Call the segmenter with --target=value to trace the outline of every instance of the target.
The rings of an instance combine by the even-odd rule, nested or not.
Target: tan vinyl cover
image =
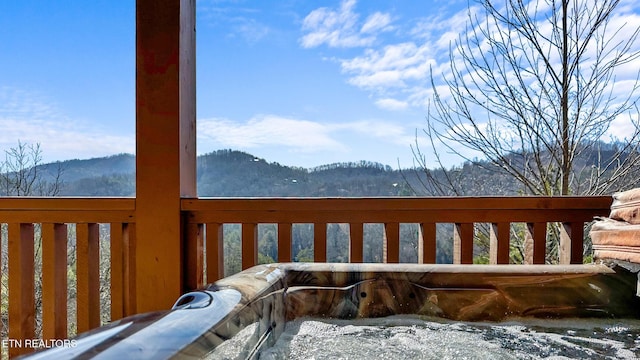
[[[603,218],[595,222],[592,227],[590,233],[594,251],[594,257],[597,259],[613,259],[627,261],[635,263],[640,263],[640,224],[630,224],[626,222],[607,218]]]
[[[613,202],[611,208],[610,218],[616,220],[624,221],[633,224],[640,224],[640,188],[636,188],[627,191],[615,193],[613,196]]]

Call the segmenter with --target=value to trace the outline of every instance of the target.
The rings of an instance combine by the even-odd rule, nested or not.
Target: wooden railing
[[[314,228],[314,262],[325,262],[327,258],[327,225],[333,223],[349,223],[349,262],[363,262],[363,225],[369,223],[384,224],[384,262],[393,263],[399,261],[399,224],[417,223],[420,229],[418,263],[436,263],[436,223],[454,223],[453,240],[453,263],[468,264],[473,263],[474,235],[474,224],[485,223],[490,224],[490,262],[494,264],[509,264],[510,223],[526,223],[525,240],[529,248],[525,262],[544,265],[548,223],[560,223],[559,262],[565,264],[583,263],[584,226],[596,216],[608,216],[611,197],[489,197],[471,198],[459,197],[455,198],[343,198],[336,199],[308,198],[201,199],[183,199],[182,208],[187,220],[186,252],[188,256],[185,269],[188,288],[195,288],[223,277],[223,224],[242,224],[242,269],[252,266],[258,262],[258,246],[257,225],[262,224],[277,224],[278,262],[292,262],[292,224],[312,223]]]
[[[349,262],[363,262],[364,224],[383,224],[384,250],[382,262],[400,262],[400,228],[405,224],[416,224],[419,229],[417,262],[422,263],[436,263],[436,225],[444,223],[453,224],[453,259],[454,263],[469,264],[473,261],[474,224],[483,223],[490,225],[490,263],[505,264],[509,262],[510,224],[524,222],[526,242],[531,245],[526,262],[544,264],[547,223],[561,223],[560,263],[582,263],[584,226],[596,216],[608,216],[611,201],[610,197],[573,197],[551,198],[529,197],[486,197],[480,198],[305,198],[182,199],[181,206],[185,226],[184,243],[184,285],[186,291],[224,277],[223,227],[227,224],[241,224],[241,268],[247,268],[258,263],[258,227],[262,224],[277,224],[277,262],[293,261],[292,230],[296,224],[313,224],[313,257],[316,262],[327,262],[327,230],[330,223],[349,224]],[[133,313],[135,292],[130,282],[133,277],[136,207],[134,198],[0,198],[1,250],[2,285],[0,292],[2,303],[3,345],[7,339],[63,339],[70,335],[67,329],[74,328],[79,333],[101,325],[101,299],[107,298],[110,311],[106,321],[118,319]],[[109,282],[106,287],[100,276],[100,263],[107,258]],[[75,318],[67,320],[70,301],[75,301]],[[9,355],[16,355],[30,349],[9,346]],[[42,275],[41,286],[34,279],[37,273]],[[68,284],[75,292],[75,299],[67,292]]]
[[[132,313],[128,301],[128,283],[130,268],[128,245],[135,233],[132,229],[135,219],[135,198],[1,198],[0,203],[0,223],[2,227],[2,258],[2,285],[0,289],[2,304],[3,344],[8,348],[10,356],[30,351],[29,346],[10,346],[12,341],[41,338],[47,340],[67,338],[69,328],[78,333],[100,326],[101,322],[101,295],[110,297],[110,319],[117,319]],[[109,258],[110,270],[110,286],[102,295],[100,289],[100,262],[105,256]],[[109,254],[100,254],[100,224],[109,224],[109,233],[102,241],[108,241]],[[75,293],[75,318],[68,324],[69,282]],[[36,325],[36,309],[41,312],[41,320]],[[34,279],[39,274],[41,279]]]

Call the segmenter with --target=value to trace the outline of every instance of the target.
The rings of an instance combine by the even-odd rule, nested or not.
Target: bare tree
[[[19,141],[17,146],[9,149],[5,151],[5,157],[4,161],[0,162],[0,196],[55,196],[59,194],[63,185],[62,178],[63,170],[59,164],[53,171],[48,171],[44,170],[42,162],[42,151],[39,144],[26,144]]]
[[[429,159],[420,147],[413,148],[416,161],[424,171],[424,185],[431,191],[452,194],[461,194],[459,177],[444,165],[438,147],[442,146],[473,164],[509,177],[521,185],[518,191],[522,194],[539,195],[591,195],[608,193],[638,183],[640,132],[638,125],[637,92],[639,86],[637,68],[629,65],[640,57],[637,47],[638,25],[621,23],[616,11],[620,6],[620,0],[506,0],[501,2],[485,0],[478,1],[479,7],[469,7],[467,27],[451,47],[449,72],[441,80],[431,73],[431,82],[434,94],[427,116],[428,123],[424,132],[429,140],[438,168],[431,170],[427,165]],[[626,137],[611,145],[603,143],[613,123],[624,120],[630,125]],[[623,82],[616,78],[623,71],[634,67],[635,75]],[[467,150],[479,155],[483,161],[475,161],[464,155]]]
[[[434,157],[429,156],[416,144],[413,150],[417,164],[423,171],[421,179],[425,192],[440,195],[510,194],[529,195],[591,195],[604,194],[637,185],[640,179],[640,128],[638,124],[637,91],[639,86],[638,67],[631,64],[640,58],[637,41],[639,32],[637,25],[624,23],[618,13],[623,7],[620,0],[507,0],[501,1],[481,0],[469,7],[467,26],[450,48],[448,71],[440,77],[431,72],[431,83],[434,94],[427,113],[427,127],[423,130]],[[551,225],[548,230],[547,262],[557,262],[560,227]],[[443,158],[442,148],[467,160],[463,167],[446,167]],[[606,138],[613,126],[621,122],[629,125],[624,139]],[[511,240],[512,261],[522,258],[523,238]],[[496,188],[496,183],[519,183],[515,188]],[[495,180],[488,183],[482,173],[491,172]],[[477,246],[482,247],[483,234],[480,227]],[[439,164],[434,170],[426,166],[432,161]],[[470,159],[469,153],[481,159]]]
[[[62,176],[63,170],[60,165],[46,169],[42,163],[42,151],[39,144],[26,144],[19,141],[17,146],[6,150],[4,160],[0,162],[0,196],[55,196],[59,194],[63,185]],[[35,224],[35,237],[34,241],[35,265],[36,334],[41,334],[42,302],[42,252],[41,229],[40,224]],[[0,283],[2,287],[2,298],[3,310],[8,302],[8,260],[8,241],[3,241],[1,252],[2,259],[1,263],[0,274],[4,274]],[[1,316],[2,328],[0,335],[3,339],[7,337],[7,313],[4,309]],[[7,239],[7,225],[0,224],[0,237]]]

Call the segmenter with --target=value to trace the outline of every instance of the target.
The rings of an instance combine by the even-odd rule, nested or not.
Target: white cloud
[[[126,136],[109,134],[103,131],[90,128],[82,124],[66,121],[23,119],[0,118],[0,148],[5,150],[16,146],[19,142],[34,144],[39,143],[43,151],[43,156],[47,161],[68,159],[96,157],[121,153],[135,153],[135,139],[133,134]]]
[[[348,83],[369,92],[376,106],[386,109],[403,110],[409,107],[425,108],[433,95],[430,73],[432,68],[436,86],[439,90],[440,95],[446,98],[449,94],[444,83],[445,78],[451,79],[449,51],[466,31],[473,31],[468,22],[470,17],[477,20],[479,25],[487,31],[501,31],[508,36],[510,31],[497,28],[495,24],[487,23],[483,20],[484,12],[481,6],[473,6],[454,13],[435,12],[439,14],[417,20],[403,19],[403,23],[411,25],[409,29],[400,29],[400,22],[396,23],[393,40],[386,39],[387,43],[379,46],[380,41],[362,42],[365,48],[359,55],[341,59],[331,58],[339,64]],[[359,17],[354,11],[355,1],[342,1],[341,12],[323,8],[319,9],[309,14],[307,24],[319,29],[323,22],[332,30],[341,29],[333,33],[334,39],[340,39],[339,34],[358,35],[353,27]],[[637,24],[640,19],[640,7],[635,2],[624,0],[616,11],[607,30],[609,36],[624,25],[623,31],[616,33],[610,45],[624,42],[633,28],[632,24]],[[627,93],[638,74],[637,61],[630,61],[616,70],[613,87],[615,96],[622,98]],[[383,13],[376,13],[369,16],[360,28],[360,33],[383,31],[391,27],[391,16]],[[465,79],[473,81],[482,80],[482,74],[466,69],[462,57],[454,55],[453,61]],[[472,50],[472,55],[487,54],[489,43],[480,39],[480,46]],[[345,27],[338,27],[340,15],[350,14],[348,31],[344,31]],[[542,33],[552,31],[544,16],[538,16]],[[330,44],[329,35],[330,31],[326,31],[324,40],[318,38],[315,46],[325,43]],[[640,39],[630,47],[632,51],[640,51]],[[594,52],[586,55],[591,59],[597,59],[594,46],[588,50]],[[585,75],[588,71],[590,64],[585,62]],[[537,7],[538,14],[548,9]],[[507,82],[512,79],[514,74],[508,74]],[[608,60],[617,53],[611,51]]]
[[[366,50],[364,55],[350,60],[343,61],[341,65],[344,71],[351,72],[369,72],[382,71],[390,69],[401,69],[406,68],[421,62],[422,58],[418,54],[424,50],[417,47],[415,43],[408,42],[399,44],[385,46],[382,51],[378,51],[371,49]]]
[[[342,71],[353,76],[347,81],[356,86],[367,89],[387,89],[395,87],[405,87],[408,80],[418,81],[426,78],[429,72],[429,66],[435,62],[431,57],[428,44],[419,46],[411,42],[385,46],[381,51],[369,49],[361,56],[351,59],[341,61]]]
[[[378,12],[370,16],[358,31],[358,25],[359,15],[353,11],[356,4],[356,0],[343,0],[338,10],[336,10],[325,7],[319,8],[312,11],[307,15],[303,21],[302,30],[307,33],[300,39],[301,45],[305,48],[312,48],[325,44],[330,47],[341,48],[370,46],[375,42],[377,33],[391,29],[391,19],[390,15]]]
[[[339,63],[342,71],[347,77],[346,81],[352,85],[372,93],[374,103],[380,108],[398,111],[405,110],[412,106],[419,107],[427,101],[416,97],[426,93],[421,89],[430,88],[429,76],[431,67],[438,71],[444,63],[448,62],[446,53],[441,47],[444,42],[448,43],[452,33],[460,31],[460,25],[466,17],[466,12],[462,11],[451,16],[441,19],[433,17],[411,24],[409,29],[392,25],[392,17],[389,13],[377,12],[370,14],[357,30],[360,16],[355,10],[356,0],[344,0],[338,9],[323,7],[312,11],[303,21],[303,29],[306,33],[301,40],[302,47],[310,48],[325,44],[330,47],[351,47],[360,46],[365,48],[361,55],[340,59],[330,59]],[[377,35],[390,30],[394,30],[393,35],[399,37],[397,41],[378,47]]]
[[[361,55],[340,59],[333,58],[341,67],[342,72],[347,75],[348,83],[372,93],[375,105],[385,109],[404,110],[411,106],[420,106],[427,100],[416,98],[425,92],[421,89],[430,87],[429,76],[431,67],[437,71],[448,62],[446,51],[451,37],[459,32],[467,14],[465,10],[444,18],[431,17],[412,24],[410,28],[403,29],[392,25],[392,17],[389,13],[377,12],[369,15],[357,31],[359,15],[354,11],[356,0],[344,0],[339,9],[320,8],[313,11],[304,19],[303,30],[308,32],[300,39],[303,46],[309,48],[325,44],[331,47],[361,46],[365,48]],[[393,35],[401,37],[396,41],[377,48],[375,37],[381,33],[394,29]]]
[[[275,145],[306,152],[329,150],[344,150],[345,147],[330,136],[331,129],[326,125],[316,122],[294,119],[272,115],[260,115],[254,117],[245,123],[239,123],[226,119],[215,118],[207,119],[199,119],[198,124],[198,135],[202,140],[214,142],[218,147],[252,148]]]
[[[232,36],[238,35],[245,40],[248,44],[253,44],[259,41],[265,37],[270,34],[271,30],[268,26],[253,19],[247,18],[239,18],[234,22],[238,23],[232,27],[234,31],[234,35]]]
[[[274,33],[274,29],[255,18],[260,15],[261,11],[257,8],[248,6],[242,6],[240,1],[233,0],[198,0],[196,5],[198,23],[219,28],[218,33],[232,39],[240,39],[251,45],[255,44],[270,35]]]
[[[4,118],[58,118],[62,116],[59,110],[50,100],[39,94],[21,89],[5,86],[0,87],[0,116]]]
[[[637,115],[632,115],[628,114],[622,114],[616,117],[611,123],[606,133],[605,132],[605,137],[620,141],[628,140],[630,136],[636,133],[638,125],[640,126]]]
[[[394,111],[403,110],[407,109],[410,105],[405,101],[401,101],[396,99],[390,98],[382,98],[384,99],[379,99],[375,101],[376,106],[377,106],[382,109]]]
[[[414,140],[414,135],[408,133],[406,128],[397,124],[383,121],[376,121],[371,120],[367,121],[360,121],[334,125],[333,127],[337,130],[347,130],[362,134],[374,139],[375,141],[392,144],[407,146]]]
[[[349,83],[358,87],[366,89],[378,89],[382,90],[394,87],[404,87],[405,83],[402,78],[401,72],[397,70],[386,70],[384,71],[380,71],[368,73],[364,73],[353,77],[348,80]]]
[[[386,13],[377,12],[368,17],[364,24],[361,28],[360,33],[374,33],[378,31],[388,31],[392,29],[391,25],[391,16]]]
[[[126,152],[135,153],[135,142],[134,135],[128,136],[111,134],[105,130],[89,124],[68,118],[53,102],[36,93],[9,87],[0,87],[0,149],[7,149],[17,146],[18,141],[33,144],[40,143],[45,161],[94,157]]]
[[[258,115],[245,122],[236,122],[228,119],[214,118],[198,120],[198,136],[207,152],[212,148],[219,148],[228,147],[242,149],[250,149],[274,146],[283,147],[291,151],[304,153],[325,152],[350,152],[350,144],[342,142],[338,139],[352,139],[354,134],[373,141],[407,145],[409,135],[404,127],[383,121],[361,121],[329,124],[306,120],[283,117],[276,115]]]

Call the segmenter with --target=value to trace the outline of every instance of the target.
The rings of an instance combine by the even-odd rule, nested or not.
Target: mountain
[[[82,160],[77,159],[41,165],[42,169],[51,176],[60,170],[61,178],[63,185],[60,196],[131,196],[135,195],[135,156],[130,154],[119,154],[112,156]]]
[[[393,196],[410,194],[406,188],[402,173],[387,166],[374,162],[342,163],[331,164],[309,169],[285,166],[275,162],[267,162],[266,160],[244,152],[231,150],[220,150],[197,157],[197,170],[198,194],[205,197],[298,197],[307,196],[320,197],[339,196],[346,197],[369,196]],[[41,165],[42,169],[51,174],[61,169],[61,178],[64,184],[60,196],[135,196],[135,155],[121,154],[113,156],[83,160],[72,160]]]
[[[62,175],[65,182],[73,182],[82,179],[104,176],[109,176],[117,174],[135,174],[135,156],[131,154],[119,154],[105,157],[82,160],[77,159],[40,165],[41,169],[49,173],[53,173],[57,171],[58,167],[61,167],[63,171]]]
[[[197,177],[198,195],[205,197],[356,197],[371,196],[454,195],[472,196],[487,195],[515,195],[527,193],[513,178],[486,161],[465,162],[451,167],[447,172],[437,169],[430,170],[428,175],[419,169],[409,169],[395,170],[388,166],[373,162],[364,161],[347,163],[335,163],[312,168],[291,167],[268,161],[245,152],[230,150],[220,150],[197,157]],[[82,160],[73,160],[42,165],[40,169],[52,176],[61,168],[63,185],[60,196],[135,196],[135,156],[130,154],[120,154],[107,157]],[[588,169],[612,158],[618,144],[601,144],[598,149],[583,149],[575,164],[577,169]],[[455,194],[448,185],[440,187],[438,183],[453,183],[458,190]],[[632,184],[622,184],[619,188],[635,187],[639,178],[635,177]],[[434,177],[437,181],[427,181],[427,176]]]

